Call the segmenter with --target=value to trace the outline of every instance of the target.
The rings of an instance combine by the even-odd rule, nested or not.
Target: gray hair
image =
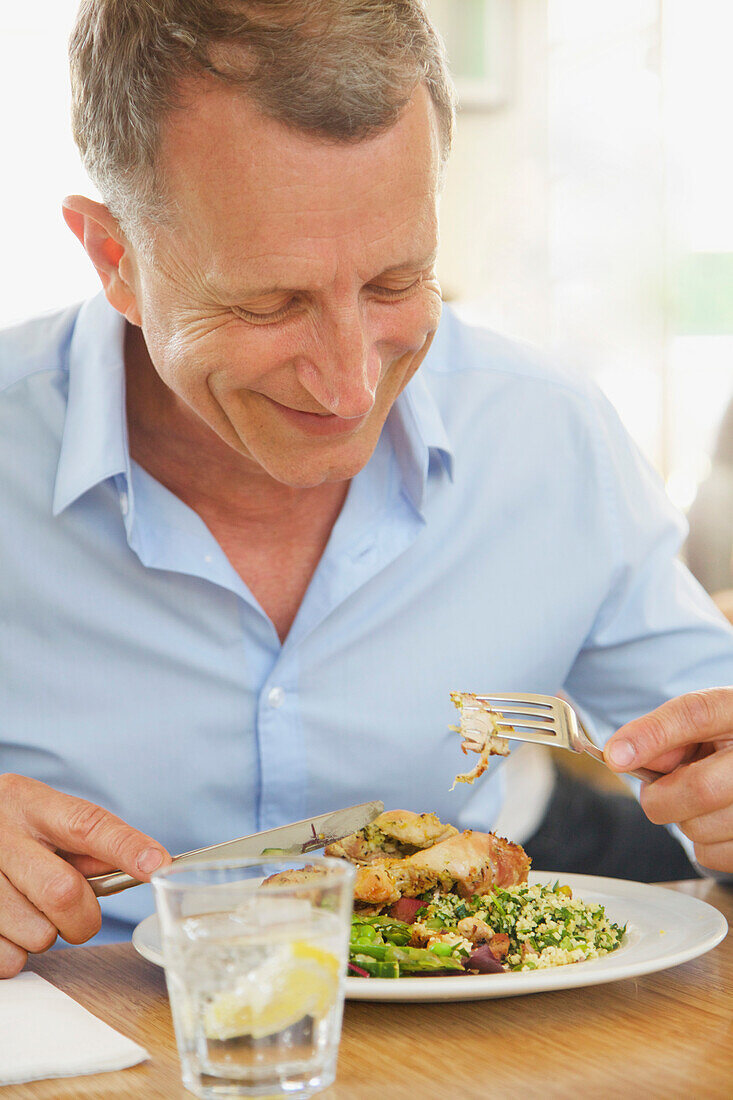
[[[448,73],[443,45],[426,14],[421,0],[119,0],[82,0],[70,41],[73,131],[85,168],[126,232],[143,219],[164,220],[167,206],[158,155],[161,123],[167,114],[182,105],[181,85],[185,78],[207,75],[242,90],[266,115],[302,131],[345,142],[360,141],[392,126],[420,83],[427,87],[437,114],[443,162],[451,146],[456,96]]]

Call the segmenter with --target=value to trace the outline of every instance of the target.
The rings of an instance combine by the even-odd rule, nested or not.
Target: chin
[[[264,467],[265,471],[276,481],[293,489],[311,489],[327,483],[348,481],[357,475],[366,463],[362,463],[358,465],[337,465],[319,468],[312,466],[299,468],[271,466]]]
[[[346,454],[338,454],[337,448],[335,453],[316,455],[312,453],[270,456],[260,458],[259,463],[265,471],[274,480],[295,489],[309,489],[331,482],[343,482],[353,478],[365,467],[372,455],[376,441],[370,445],[363,445]]]

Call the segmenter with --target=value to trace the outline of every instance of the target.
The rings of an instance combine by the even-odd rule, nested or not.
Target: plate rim
[[[626,896],[637,901],[656,901],[664,908],[663,902],[672,898],[683,912],[675,914],[676,919],[694,914],[708,922],[704,931],[686,946],[667,955],[663,952],[646,959],[637,959],[618,965],[616,953],[566,966],[535,971],[491,975],[424,977],[390,979],[345,977],[345,995],[347,1000],[410,1002],[433,1002],[490,999],[606,984],[671,968],[698,957],[717,946],[729,932],[726,918],[716,907],[696,896],[655,884],[600,876],[551,871],[530,871],[529,884],[558,881],[568,884],[582,896],[617,894],[620,905]],[[152,913],[137,924],[132,934],[132,943],[139,955],[158,966],[163,966],[162,955],[149,945],[147,934],[157,923],[157,913]],[[625,947],[638,947],[651,934],[648,930],[641,934],[641,940]]]

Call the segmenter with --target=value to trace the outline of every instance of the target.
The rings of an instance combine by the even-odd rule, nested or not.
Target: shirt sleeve
[[[601,510],[596,529],[607,545],[598,548],[599,558],[605,560],[605,597],[566,680],[565,688],[590,717],[599,743],[603,744],[617,727],[674,697],[696,689],[733,684],[733,629],[677,556],[686,532],[686,523],[667,498],[662,481],[636,448],[609,403],[599,395],[595,403],[595,467],[588,471],[588,510]]]
[[[632,442],[609,403],[599,397],[597,426],[595,503],[606,511],[598,528],[606,533],[611,551],[607,594],[566,680],[565,689],[590,721],[596,743],[603,745],[616,728],[679,695],[703,688],[733,684],[733,628],[677,556],[687,530],[686,522],[668,500],[662,482]],[[733,876],[710,871],[696,863],[693,843],[675,826],[669,827],[703,875],[733,882]],[[640,781],[623,777],[638,795]]]

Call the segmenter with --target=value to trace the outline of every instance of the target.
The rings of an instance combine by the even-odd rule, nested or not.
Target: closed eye
[[[368,288],[371,293],[386,300],[398,300],[407,296],[418,287],[420,286],[423,280],[421,276],[416,279],[406,286],[398,288],[384,286],[379,284],[369,284]]]
[[[241,319],[251,324],[274,324],[284,319],[296,309],[298,299],[292,298],[285,305],[274,310],[253,311],[240,307],[233,307],[235,314]]]
[[[257,325],[275,324],[285,319],[297,311],[301,303],[299,297],[295,296],[282,306],[275,309],[255,311],[238,306],[232,307],[235,314],[241,319],[250,324]],[[424,275],[420,275],[405,287],[390,287],[379,284],[368,284],[366,289],[375,297],[384,301],[398,301],[407,297],[422,284]]]

